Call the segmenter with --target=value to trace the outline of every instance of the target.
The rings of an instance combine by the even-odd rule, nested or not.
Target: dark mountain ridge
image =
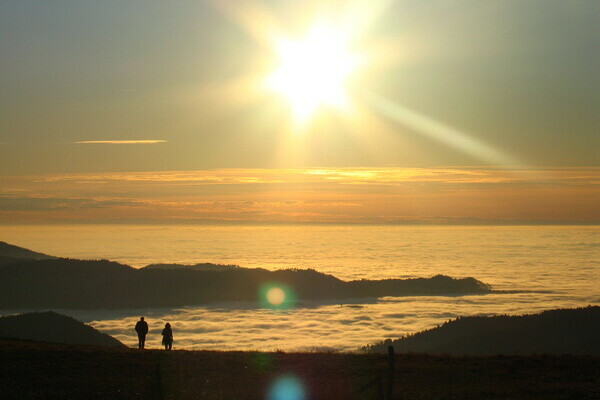
[[[189,264],[163,263],[159,264],[150,264],[140,269],[157,270],[155,269],[172,270],[180,270],[184,269],[195,270],[213,270],[218,271],[229,270],[237,269],[242,268],[236,265],[227,264],[227,265],[222,264],[206,263],[200,263],[188,265]]]
[[[600,306],[589,306],[584,308],[551,310],[536,314],[517,316],[502,315],[490,317],[475,316],[471,317],[463,317],[447,322],[440,326],[392,341],[388,339],[384,342],[366,347],[365,350],[376,352],[387,352],[388,345],[392,345],[397,353],[426,353],[459,355],[534,354],[577,354],[600,355]]]
[[[64,308],[79,309],[151,307],[167,307],[236,301],[261,301],[261,289],[269,285],[279,285],[295,293],[289,298],[297,301],[419,295],[458,295],[487,293],[491,291],[489,286],[473,278],[456,279],[440,275],[430,278],[342,281],[338,278],[309,269],[291,269],[271,271],[259,268],[255,269],[240,268],[216,270],[146,268],[138,269],[107,260],[89,261],[63,258],[20,262],[0,266],[0,309],[27,309],[31,310]]]

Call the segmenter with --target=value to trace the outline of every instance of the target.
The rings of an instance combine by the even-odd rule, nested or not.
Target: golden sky
[[[67,0],[59,2],[0,2],[0,54],[0,121],[0,223],[127,222],[485,223],[597,223],[600,116],[600,46],[600,2],[578,0],[494,0],[488,1],[422,0],[213,0],[158,2],[135,0]]]

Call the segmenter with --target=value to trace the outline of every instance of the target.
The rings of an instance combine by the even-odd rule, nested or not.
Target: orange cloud
[[[504,171],[491,169],[457,168],[329,168],[325,169],[232,169],[192,171],[71,174],[5,177],[0,188],[0,222],[8,223],[37,221],[148,222],[255,222],[357,223],[495,223],[504,224],[557,223],[600,224],[600,211],[597,206],[600,201],[600,168],[549,168],[541,170]]]

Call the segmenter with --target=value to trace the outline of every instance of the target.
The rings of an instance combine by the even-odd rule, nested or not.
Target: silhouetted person
[[[173,335],[170,323],[165,323],[165,327],[162,331],[162,335],[163,337],[162,342],[165,347],[165,350],[171,350],[172,348],[173,339]]]
[[[137,331],[138,339],[139,341],[138,346],[140,349],[144,349],[145,345],[145,340],[148,330],[148,324],[145,322],[144,317],[140,317],[140,320],[136,323],[135,327],[136,333]]]

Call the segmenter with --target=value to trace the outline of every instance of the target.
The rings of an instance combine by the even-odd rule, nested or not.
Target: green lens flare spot
[[[272,384],[269,391],[268,398],[270,400],[305,400],[307,397],[307,393],[302,381],[296,376],[290,374],[278,377]]]
[[[259,291],[259,298],[261,306],[265,308],[278,309],[288,309],[294,307],[296,302],[296,296],[292,289],[286,285],[278,283],[269,283],[262,286]]]

